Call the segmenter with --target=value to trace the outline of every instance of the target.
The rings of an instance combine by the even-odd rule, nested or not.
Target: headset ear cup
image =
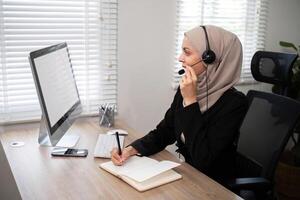
[[[209,64],[213,63],[215,61],[216,57],[215,53],[211,50],[205,50],[202,55],[202,61],[203,59],[204,63]]]

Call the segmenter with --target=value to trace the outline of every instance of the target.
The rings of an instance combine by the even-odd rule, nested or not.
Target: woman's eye
[[[185,53],[184,51],[185,55],[190,55],[190,52],[185,51]]]

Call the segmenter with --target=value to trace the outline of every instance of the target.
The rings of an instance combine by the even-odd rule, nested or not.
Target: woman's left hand
[[[195,73],[194,69],[189,66],[186,66],[185,70],[185,74],[183,75],[181,80],[180,83],[180,87],[181,93],[183,97],[185,106],[187,106],[197,101],[196,89],[197,85],[197,77]]]

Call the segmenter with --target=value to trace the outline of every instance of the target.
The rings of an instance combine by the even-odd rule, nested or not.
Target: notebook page
[[[117,166],[112,163],[112,161],[100,164],[101,167],[107,170],[116,175],[129,177],[130,178],[138,182],[141,182],[153,177],[159,174],[175,167],[179,166],[180,164],[170,161],[163,161],[159,162],[153,159],[147,157],[143,157],[133,156],[128,159],[125,163],[125,164],[121,166]]]
[[[117,166],[112,163],[112,161],[100,164],[103,168],[108,170],[112,173],[116,175],[125,175],[131,172],[138,171],[139,171],[142,169],[143,169],[148,166],[153,166],[151,165],[155,164],[159,162],[155,160],[147,157],[143,157],[133,156],[126,161],[124,165],[121,166]]]
[[[144,165],[144,167],[143,168],[139,168],[135,170],[133,170],[123,171],[126,172],[121,174],[124,175],[138,182],[142,182],[153,177],[171,169],[176,167],[180,165],[181,164],[170,161],[161,161],[161,162],[150,164],[152,165]]]

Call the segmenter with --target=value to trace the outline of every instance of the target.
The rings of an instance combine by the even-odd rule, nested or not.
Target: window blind
[[[175,46],[176,50],[173,86],[175,88],[178,86],[180,78],[177,72],[181,67],[181,63],[179,63],[177,59],[181,52],[181,46],[184,35],[184,32],[194,27],[202,24],[205,25],[214,25],[222,27],[236,34],[239,38],[243,46],[243,63],[240,84],[254,82],[251,74],[250,67],[251,59],[254,53],[258,50],[262,50],[264,49],[267,24],[268,4],[268,0],[177,0],[176,37]]]
[[[117,82],[117,10],[118,4],[117,0],[25,0],[2,0],[0,3],[0,114],[0,122],[5,123],[9,122],[33,120],[40,118],[41,112],[28,58],[29,52],[52,45],[63,42],[67,42],[73,67],[75,77],[83,107],[83,114],[88,115],[97,113],[98,106],[103,103],[109,103],[116,104]]]

